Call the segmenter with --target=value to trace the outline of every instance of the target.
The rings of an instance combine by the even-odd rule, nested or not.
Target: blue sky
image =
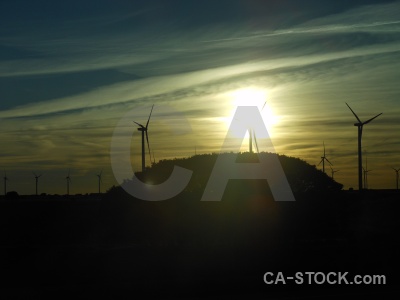
[[[10,189],[26,195],[35,192],[32,171],[42,173],[40,192],[65,194],[67,171],[71,168],[72,192],[96,192],[96,174],[104,168],[104,189],[116,183],[110,167],[110,143],[115,126],[128,110],[138,109],[132,120],[145,123],[150,106],[155,103],[154,113],[149,130],[150,141],[156,159],[191,156],[196,146],[197,153],[219,152],[234,111],[238,91],[256,91],[264,94],[268,104],[262,115],[267,119],[274,115],[277,122],[266,122],[277,153],[299,157],[311,164],[319,164],[324,140],[329,159],[338,171],[334,177],[346,187],[357,187],[357,152],[355,119],[344,103],[349,103],[363,121],[383,111],[382,115],[364,128],[363,147],[368,154],[369,182],[370,188],[394,188],[395,173],[390,167],[399,168],[400,90],[398,80],[400,73],[400,1],[278,1],[80,1],[58,2],[50,1],[2,1],[0,5],[0,110],[1,170],[7,170]],[[192,133],[174,136],[164,120],[170,117],[156,107],[168,104],[184,114],[191,124]],[[133,126],[135,131],[132,138],[132,164],[135,171],[140,169],[140,135]],[[248,148],[244,141],[243,150]]]

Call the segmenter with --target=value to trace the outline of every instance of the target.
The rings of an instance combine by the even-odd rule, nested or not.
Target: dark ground
[[[400,244],[399,239],[400,221],[398,217],[400,205],[400,194],[393,191],[368,191],[361,198],[357,192],[305,193],[295,195],[297,202],[276,202],[269,197],[243,190],[228,189],[222,202],[199,202],[201,195],[183,194],[178,198],[160,202],[149,202],[132,199],[118,189],[99,199],[86,197],[69,198],[35,197],[0,200],[0,263],[2,299],[37,299],[45,297],[59,298],[63,296],[78,298],[119,299],[152,298],[217,299],[229,297],[233,299],[309,299],[312,295],[324,299],[335,299],[339,296],[361,297],[365,299],[393,299],[394,295],[400,295]],[[355,275],[386,275],[386,285],[362,285],[296,284],[288,279],[287,284],[268,285],[263,282],[264,272],[283,272],[285,276],[294,276],[295,272],[349,272],[348,279]]]

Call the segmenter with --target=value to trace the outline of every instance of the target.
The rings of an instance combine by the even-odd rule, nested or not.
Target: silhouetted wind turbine
[[[396,173],[396,190],[400,189],[399,188],[399,174],[400,168],[398,169],[396,169],[392,167],[392,168]]]
[[[368,189],[368,172],[373,171],[368,169],[367,160],[367,155],[366,157],[366,166],[364,170],[364,167],[362,168],[364,173],[364,189]]]
[[[323,156],[321,156],[321,160],[319,164],[318,164],[319,166],[322,162],[323,170],[324,174],[325,172],[325,159],[332,167],[332,163],[326,158],[326,154],[324,142],[323,143],[324,152],[323,150]]]
[[[38,194],[38,182],[39,178],[43,175],[41,174],[42,175],[37,175],[37,174],[33,172],[35,179],[36,193],[37,196]]]
[[[362,122],[356,114],[346,102],[346,104],[356,118],[358,122],[353,125],[358,127],[358,168],[359,186],[359,190],[361,191],[363,187],[362,178],[362,153],[361,149],[362,149],[361,145],[362,135],[363,126],[367,124],[382,114],[383,113],[381,113],[370,119],[364,122]]]
[[[330,166],[331,170],[331,178],[334,179],[334,173],[341,171],[339,170],[335,170],[331,167]]]
[[[102,169],[100,173],[96,175],[98,178],[98,192],[100,195],[101,191],[102,175],[103,170]]]
[[[65,178],[67,182],[67,195],[71,194],[70,193],[70,184],[71,180],[70,175],[70,171],[69,169],[67,177]]]
[[[149,117],[145,126],[134,121],[133,122],[141,127],[137,128],[139,129],[137,130],[142,132],[142,172],[146,171],[145,170],[145,143],[144,138],[146,134],[146,137],[148,148],[150,159],[150,163],[151,161],[151,153],[149,144],[148,131],[148,127],[152,112],[153,108],[154,108],[154,104],[153,103]]]
[[[253,148],[252,150],[253,142],[252,144],[253,138],[256,146],[257,152],[258,154],[259,152],[259,150],[257,141],[255,131],[253,129],[249,128],[248,130],[249,134],[249,153],[253,153]],[[262,112],[267,102],[268,101],[265,101],[260,111],[261,112]]]
[[[10,179],[7,178],[6,171],[3,180],[4,178],[4,194],[6,197],[7,191],[7,181]]]

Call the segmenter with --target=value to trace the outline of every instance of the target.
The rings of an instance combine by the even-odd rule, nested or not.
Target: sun
[[[233,102],[234,106],[256,106],[261,110],[268,96],[267,91],[259,89],[253,88],[248,88],[244,89],[241,89],[233,91],[232,94]]]
[[[256,106],[260,111],[262,117],[267,128],[270,128],[278,123],[279,118],[274,112],[268,102],[268,91],[264,89],[256,88],[246,88],[233,91],[229,96],[232,100],[232,103],[235,109],[239,106]]]

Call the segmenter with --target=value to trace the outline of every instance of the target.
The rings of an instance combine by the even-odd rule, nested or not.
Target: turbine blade
[[[323,161],[323,158],[322,158],[319,164],[318,163],[318,167]]]
[[[262,107],[261,112],[263,110],[267,102],[268,101],[265,101]]]
[[[384,113],[381,113],[372,118],[368,120],[361,124],[363,124],[363,125],[367,124],[379,116],[383,114]]]
[[[145,128],[143,125],[137,122],[133,121],[134,123],[138,125],[142,128]]]
[[[323,156],[325,157],[325,153],[326,153],[325,149],[325,145],[323,140],[323,144],[324,154]]]
[[[257,153],[259,153],[259,150],[257,141],[255,131],[253,131],[253,137],[256,147]]]
[[[145,127],[147,130],[149,123],[151,117],[154,106],[154,103],[153,106],[152,106],[150,114],[148,120],[146,124],[146,127]]]
[[[146,132],[146,137],[148,149],[150,158],[150,163],[152,160],[150,148],[148,134],[147,129],[146,131],[145,134]]]
[[[333,166],[333,165],[325,156],[325,159],[329,164]]]
[[[361,121],[356,114],[347,103],[346,104],[356,118],[359,122],[359,123],[363,123]]]

